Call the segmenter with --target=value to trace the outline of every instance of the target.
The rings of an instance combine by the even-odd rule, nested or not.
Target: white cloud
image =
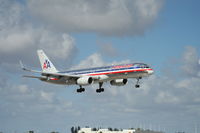
[[[0,53],[1,55],[5,55],[12,54],[12,55],[16,54],[20,55],[20,54],[27,53],[26,51],[33,51],[30,53],[35,53],[38,48],[42,48],[43,50],[48,52],[50,54],[56,58],[61,59],[67,59],[76,52],[76,47],[74,39],[69,35],[65,33],[61,34],[58,34],[42,28],[37,28],[33,29],[32,27],[24,27],[20,29],[13,27],[15,28],[10,27],[10,29],[9,29],[0,36],[0,47],[1,45]],[[31,56],[29,54],[25,56]]]
[[[94,67],[101,66],[105,65],[105,63],[102,58],[102,57],[99,53],[95,53],[91,55],[85,59],[81,61],[79,65],[77,65],[74,67],[72,67],[73,69],[82,68]]]
[[[77,121],[84,124],[91,120],[93,122],[100,121],[99,123],[113,124],[113,119],[127,125],[127,119],[130,123],[135,121],[135,117],[143,120],[147,119],[146,115],[153,116],[159,121],[163,114],[172,118],[176,121],[178,117],[174,112],[183,114],[185,119],[193,117],[199,118],[199,100],[200,84],[199,80],[200,70],[200,60],[197,51],[194,47],[186,47],[181,62],[183,66],[175,69],[179,70],[182,69],[184,74],[180,76],[178,73],[171,72],[177,76],[165,75],[154,75],[147,79],[142,79],[141,89],[134,89],[135,80],[129,80],[128,85],[120,87],[115,87],[108,84],[104,84],[105,92],[101,94],[97,94],[89,87],[83,95],[75,94],[75,90],[70,93],[65,88],[60,87],[61,91],[58,91],[57,86],[51,85],[47,86],[42,83],[34,84],[32,80],[29,82],[20,80],[18,75],[13,74],[8,76],[5,72],[5,68],[12,66],[16,70],[16,65],[10,65],[13,61],[17,61],[24,58],[32,64],[36,57],[35,49],[43,48],[47,54],[60,60],[68,60],[76,51],[75,39],[65,32],[52,31],[46,28],[23,21],[23,15],[24,7],[12,1],[3,0],[4,4],[0,1],[0,58],[1,69],[0,88],[0,111],[1,125],[5,124],[9,128],[15,125],[19,126],[19,120],[23,125],[30,122],[30,125],[38,124],[39,129],[41,125],[38,119],[42,120],[41,124],[45,122],[49,130],[49,124],[53,123],[52,129],[63,123],[69,125],[77,124]],[[46,23],[48,28],[49,25],[61,28],[65,31],[93,31],[101,34],[118,35],[133,35],[143,33],[151,24],[155,19],[158,13],[161,4],[159,0],[126,0],[122,1],[116,0],[111,0],[91,1],[85,0],[63,1],[43,0],[33,1],[29,0],[29,5],[36,17],[41,17]],[[76,68],[82,68],[125,63],[130,63],[130,60],[112,62],[108,63],[103,60],[102,55],[98,53],[94,53],[82,61]],[[110,46],[108,52],[114,53],[117,51]],[[63,92],[67,94],[59,94]],[[4,79],[9,77],[9,80]]]
[[[21,30],[21,25],[23,14],[23,6],[14,1],[8,0],[6,1],[0,1],[0,32],[0,47],[1,45],[0,53],[12,52],[17,51],[22,48],[24,47],[31,42],[31,35],[29,32],[27,35],[27,31],[22,29]]]
[[[7,67],[10,66],[17,67],[14,64],[18,63],[19,60],[25,60],[25,62],[32,65],[38,64],[34,62],[33,63],[33,59],[37,59],[36,51],[38,49],[42,49],[46,52],[48,56],[53,57],[59,60],[64,60],[69,63],[74,59],[69,57],[76,56],[77,50],[75,43],[75,39],[67,33],[59,32],[53,32],[50,30],[38,25],[35,25],[31,22],[25,21],[25,13],[26,7],[21,4],[17,2],[7,0],[9,1],[1,1],[0,7],[0,31],[1,29],[0,36],[0,64],[3,68],[5,63]],[[32,56],[35,55],[35,57]]]
[[[43,49],[49,53],[52,56],[59,59],[71,59],[71,58],[77,51],[74,38],[69,35],[65,33],[61,34],[57,34],[47,30],[41,30],[43,31],[39,31],[40,33],[38,34],[42,33],[40,37],[38,39],[39,43],[39,45],[38,47]],[[37,38],[35,39],[36,41],[37,39]]]
[[[52,102],[53,100],[53,95],[54,97],[53,93],[42,91],[40,93],[42,99],[47,100],[45,101]]]
[[[2,31],[6,30],[7,27],[20,24],[20,22],[22,18],[23,7],[15,1],[11,0],[1,0],[0,3],[0,30]]]
[[[40,88],[40,90],[33,88],[25,84],[9,84],[7,85],[3,86],[5,87],[0,86],[3,89],[0,89],[0,100],[5,102],[0,104],[0,106],[1,108],[5,106],[4,110],[9,109],[11,109],[7,111],[10,113],[14,113],[13,112],[17,115],[28,114],[39,113],[43,112],[45,114],[48,109],[48,111],[50,114],[55,112],[60,113],[67,112],[73,110],[72,106],[72,102],[60,99],[57,97],[55,92],[48,90],[47,90]],[[14,110],[14,108],[17,108],[17,110]],[[51,110],[50,111],[49,109],[53,109]],[[71,112],[72,114],[74,113],[72,112]],[[6,112],[1,112],[4,113]]]
[[[89,56],[85,59],[82,60],[78,65],[71,67],[71,69],[75,69],[86,68],[96,67],[107,66],[111,65],[124,64],[132,62],[129,60],[116,61],[110,62],[105,62],[103,59],[103,58],[102,54],[98,53],[93,53],[93,54]]]
[[[124,112],[131,113],[139,112],[141,111],[137,109],[127,108],[123,110],[126,111]]]
[[[29,45],[34,45],[33,43],[33,39],[32,35],[33,36],[31,31],[27,29],[28,30],[12,29],[7,29],[7,32],[2,32],[0,38],[0,45],[1,47],[0,52],[1,54],[8,53],[12,53],[22,51],[20,50],[25,49],[27,48],[31,46]]]
[[[102,1],[96,0],[91,1],[87,0],[73,0],[75,1],[65,0],[66,1],[60,0],[55,1],[51,0],[39,0],[37,1],[33,0],[29,0],[28,3],[29,8],[33,14],[41,20],[43,20],[47,23],[51,25],[55,28],[56,27],[63,30],[75,32],[89,31],[96,32],[101,34],[114,35],[136,35],[144,33],[145,30],[147,30],[156,18],[158,14],[162,4],[163,0],[100,0]]]
[[[127,85],[120,87],[110,86],[109,83],[103,85],[105,92],[101,94],[96,94],[95,90],[91,90],[89,86],[86,87],[86,92],[82,94],[75,94],[75,90],[71,93],[65,91],[65,88],[60,91],[54,85],[42,86],[39,85],[13,84],[9,81],[5,81],[5,85],[3,79],[0,80],[0,101],[6,101],[1,103],[0,102],[0,107],[4,109],[0,111],[9,118],[12,114],[16,117],[22,114],[22,118],[27,118],[29,116],[33,116],[37,118],[46,116],[46,123],[50,124],[48,117],[51,116],[59,121],[65,122],[72,121],[75,123],[78,121],[83,125],[90,120],[96,124],[98,120],[100,123],[105,122],[105,124],[112,124],[113,119],[109,118],[114,118],[126,124],[128,118],[130,123],[134,123],[134,118],[136,117],[142,120],[150,119],[149,120],[155,119],[159,122],[163,122],[162,119],[171,118],[171,121],[176,121],[180,117],[176,114],[181,114],[185,116],[184,121],[194,116],[194,115],[199,119],[199,87],[200,85],[199,78],[194,75],[184,75],[180,78],[179,76],[161,75],[160,76],[155,74],[148,78],[142,80],[140,89],[135,89],[135,80],[129,80]],[[81,68],[100,65],[100,64],[104,65],[108,64],[102,58],[101,54],[95,53],[82,60],[78,66]],[[63,91],[67,93],[64,96],[59,94]],[[196,62],[190,63],[193,66]],[[175,75],[179,75],[179,73],[175,73]],[[149,118],[145,116],[149,114]],[[84,105],[81,101],[84,101]],[[35,118],[30,118],[35,120]],[[176,68],[180,69],[181,67]],[[73,87],[73,89],[77,87]]]
[[[24,93],[28,92],[28,86],[26,85],[20,85],[19,87],[19,91],[22,93]]]
[[[198,73],[198,77],[200,77],[200,70]],[[200,58],[199,60],[199,69],[200,67]]]
[[[0,36],[0,63],[1,67],[10,72],[17,71],[19,70],[19,60],[23,60],[24,63],[29,66],[38,66],[39,61],[36,52],[37,49],[43,49],[44,51],[51,60],[56,64],[60,62],[66,62],[61,64],[69,67],[74,59],[74,58],[71,57],[75,57],[77,53],[77,49],[74,38],[69,35],[66,33],[60,33],[60,34],[52,32],[53,31],[46,30],[43,28],[37,28],[33,29],[32,27],[25,27],[22,29],[16,29],[8,30],[8,32],[3,35]],[[55,58],[56,60],[58,62],[55,62]],[[63,69],[65,68],[60,67]]]
[[[100,50],[102,54],[103,52],[103,55],[106,55],[111,57],[115,57],[119,55],[118,50],[117,51],[116,47],[112,46],[114,45],[110,43],[105,43],[103,44],[99,44]]]
[[[179,98],[170,93],[166,91],[165,93],[165,91],[161,91],[161,93],[160,91],[155,99],[156,102],[160,104],[168,103],[172,104],[176,104],[179,103]]]
[[[175,84],[175,87],[180,88],[188,89],[189,90],[194,91],[192,90],[196,91],[199,90],[200,92],[200,86],[199,88],[200,82],[200,78],[192,77],[188,78],[186,78],[180,81]]]
[[[185,47],[185,52],[183,54],[183,64],[182,68],[183,72],[184,73],[191,76],[198,76],[199,72],[200,72],[199,57],[197,53],[197,51],[194,47],[190,46],[186,46],[188,47]]]
[[[170,116],[173,116],[172,112],[176,110],[178,112],[184,110],[183,114],[188,114],[190,111],[186,106],[196,104],[199,100],[199,93],[200,79],[194,75],[182,75],[181,79],[178,71],[174,73],[173,70],[174,75],[160,75],[160,76],[156,74],[151,76],[152,77],[145,78],[141,80],[141,88],[137,89],[133,88],[136,82],[137,81],[129,79],[128,84],[120,87],[110,86],[109,83],[105,83],[103,86],[105,89],[104,95],[98,97],[88,96],[92,99],[95,99],[95,102],[99,102],[99,104],[103,102],[105,107],[103,108],[108,108],[112,105],[116,105],[112,109],[122,108],[121,105],[125,106],[127,110],[123,110],[128,112],[132,109],[138,113],[146,112],[150,111],[159,113],[160,111]],[[194,66],[198,63],[196,61],[188,62],[185,61],[185,56],[180,59],[185,65]],[[198,112],[198,107],[194,107],[194,112]],[[187,55],[188,50],[186,48],[183,53]],[[182,66],[177,65],[177,70],[180,70]],[[196,59],[200,60],[197,54],[198,53],[194,53],[198,58]],[[89,64],[93,61],[89,61],[84,64]],[[98,57],[101,61],[102,63],[102,58]],[[195,48],[191,47],[195,52]],[[198,72],[198,68],[194,71]],[[122,109],[121,111],[117,112],[123,113]],[[106,64],[105,62],[102,64]]]

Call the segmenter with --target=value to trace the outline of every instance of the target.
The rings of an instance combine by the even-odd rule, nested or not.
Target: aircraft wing
[[[46,80],[47,78],[48,77],[44,77],[40,76],[41,77],[37,76],[27,75],[23,75],[23,77],[30,78],[34,78],[42,80]]]
[[[53,73],[45,72],[41,72],[40,71],[41,75],[46,76],[60,77],[67,77],[71,78],[69,77],[73,78],[77,78],[82,77],[78,75],[74,75],[62,73]]]

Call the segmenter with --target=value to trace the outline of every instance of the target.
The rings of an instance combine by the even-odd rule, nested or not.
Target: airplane
[[[139,80],[143,77],[147,77],[153,74],[154,73],[153,69],[146,64],[142,63],[136,63],[124,64],[107,66],[91,68],[74,70],[62,71],[58,71],[53,64],[46,55],[43,50],[37,50],[37,52],[40,62],[42,70],[43,71],[40,71],[29,69],[25,67],[24,66],[20,60],[20,62],[21,68],[26,71],[37,73],[41,73],[41,76],[24,75],[23,77],[31,78],[35,78],[45,82],[56,84],[67,85],[79,85],[79,87],[77,90],[78,93],[84,92],[85,88],[82,87],[85,86],[90,85],[98,82],[100,88],[96,89],[97,94],[98,93],[104,92],[104,88],[102,88],[104,82],[110,82],[111,85],[116,86],[122,86],[127,84],[128,80],[128,78],[133,78],[137,79],[137,81],[135,85],[136,89],[140,87]]]

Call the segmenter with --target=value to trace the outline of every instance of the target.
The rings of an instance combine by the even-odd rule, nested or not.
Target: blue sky
[[[70,127],[78,125],[82,126],[111,127],[123,128],[136,127],[141,127],[145,129],[161,130],[168,133],[177,131],[194,132],[195,125],[200,131],[200,81],[200,55],[200,31],[199,0],[132,0],[116,0],[72,1],[68,0],[64,1],[60,0],[55,1],[41,0],[37,1],[31,0],[26,1],[22,0],[0,0],[0,70],[1,74],[0,81],[0,131],[7,132],[24,132],[28,130],[35,130],[38,132],[49,132],[53,130],[61,132],[70,131]],[[36,80],[22,78],[21,75],[28,74],[20,70],[18,61],[21,60],[28,66],[35,69],[40,70],[39,61],[35,51],[38,49],[43,49],[53,62],[56,67],[60,70],[108,65],[117,63],[144,62],[150,64],[155,70],[155,74],[148,78],[142,79],[141,89],[134,88],[135,80],[129,80],[126,86],[118,87],[112,86],[108,83],[104,84],[105,92],[99,95],[94,91],[99,85],[86,86],[86,92],[82,94],[77,94],[76,90],[79,86],[61,86],[44,83]]]
[[[200,19],[198,15],[198,1],[190,2],[184,0],[180,2],[181,1],[176,1],[168,0],[170,1],[165,1],[156,21],[154,22],[153,26],[148,29],[143,35],[132,36],[120,37],[110,37],[100,36],[88,33],[83,35],[82,33],[78,34],[72,34],[76,39],[78,47],[80,45],[80,53],[79,60],[81,60],[83,56],[87,56],[99,50],[99,46],[93,44],[102,43],[112,43],[117,51],[122,53],[120,57],[116,58],[119,60],[128,59],[139,61],[145,61],[149,63],[156,64],[155,68],[156,67],[161,68],[163,63],[170,58],[176,57],[180,57],[185,46],[190,45],[196,47],[199,53],[199,41],[198,36],[200,31],[198,26]],[[87,49],[82,50],[86,45],[90,45]],[[116,60],[115,56],[114,58],[107,60],[109,61]]]

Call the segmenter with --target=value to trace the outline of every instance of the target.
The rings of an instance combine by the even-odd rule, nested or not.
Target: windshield
[[[134,64],[134,67],[137,68],[151,68],[146,64],[141,64],[137,63],[139,64]]]

